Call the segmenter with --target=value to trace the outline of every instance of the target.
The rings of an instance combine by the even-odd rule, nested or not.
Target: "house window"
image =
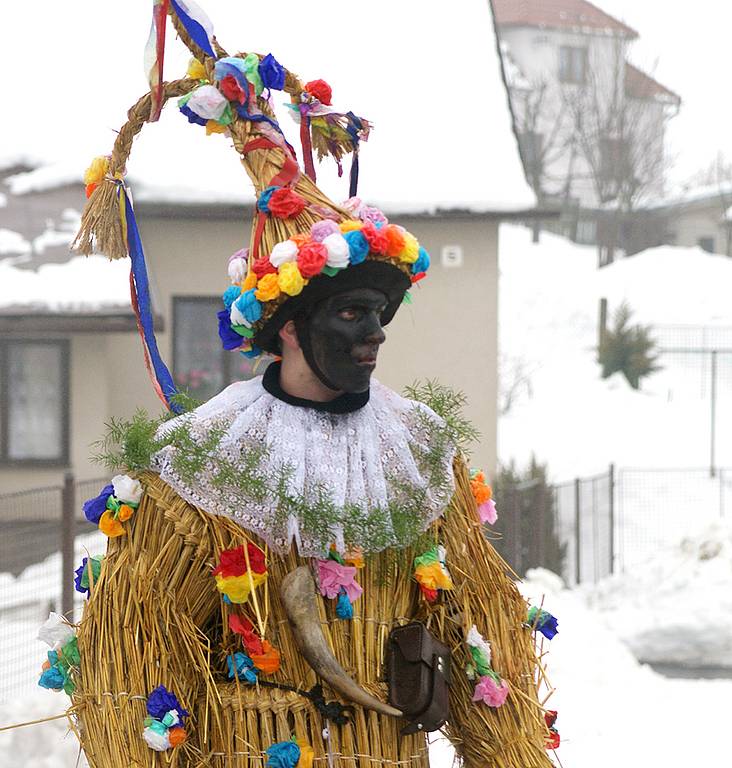
[[[233,381],[249,379],[262,372],[266,366],[266,360],[254,361],[236,352],[224,350],[218,335],[217,314],[223,307],[220,297],[173,297],[173,363],[175,383],[180,390],[201,401],[207,400]]]
[[[702,237],[698,239],[698,246],[703,250],[709,253],[715,253],[715,238],[707,236],[708,237]]]
[[[559,76],[560,82],[572,84],[585,84],[587,79],[588,59],[588,48],[572,46],[560,46]]]
[[[67,341],[14,341],[0,341],[0,460],[4,463],[51,464],[65,464],[68,460],[69,424],[68,410],[69,394],[69,346]]]

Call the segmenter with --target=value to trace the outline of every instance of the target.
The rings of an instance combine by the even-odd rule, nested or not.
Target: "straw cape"
[[[138,416],[128,423],[114,422],[106,445],[108,461],[124,468],[83,511],[110,538],[104,559],[88,558],[77,571],[77,588],[89,595],[79,627],[54,642],[40,684],[71,695],[70,720],[92,768],[143,766],[327,768],[428,767],[427,734],[406,729],[403,714],[390,703],[385,654],[391,629],[420,620],[451,651],[450,715],[444,730],[468,768],[548,768],[547,746],[559,743],[536,692],[545,681],[534,638],[546,612],[530,613],[507,567],[487,540],[485,525],[495,520],[495,507],[483,474],[469,470],[460,443],[469,431],[457,412],[460,400],[433,384],[405,399],[374,383],[370,401],[354,413],[322,413],[278,400],[263,390],[260,380],[233,385],[208,403],[185,415],[152,333],[144,258],[123,171],[135,136],[173,96],[188,121],[229,137],[257,191],[257,210],[249,249],[233,256],[218,326],[224,347],[252,356],[276,349],[276,329],[303,304],[346,285],[378,285],[388,296],[387,320],[395,313],[409,285],[425,276],[430,259],[415,237],[356,199],[358,144],[367,138],[369,121],[332,108],[330,88],[320,79],[304,84],[270,55],[225,53],[213,36],[209,20],[190,0],[155,0],[150,62],[151,92],[134,105],[109,157],[96,160],[86,175],[89,199],[76,245],[82,251],[132,258],[132,297],[151,377],[161,399],[178,417],[161,423]],[[312,152],[340,161],[352,154],[350,202],[336,206],[316,187]],[[162,46],[167,15],[194,57],[187,78],[166,83],[162,78]],[[274,89],[287,92],[299,127],[304,173],[279,126],[269,96]],[[292,454],[292,446],[302,446],[302,461]]]

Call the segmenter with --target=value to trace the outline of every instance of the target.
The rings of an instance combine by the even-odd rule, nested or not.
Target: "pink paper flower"
[[[318,562],[318,575],[321,594],[329,598],[337,598],[341,588],[344,588],[351,604],[362,595],[362,589],[355,579],[358,568],[342,565],[334,560],[320,560]]]
[[[472,699],[475,703],[481,701],[491,707],[499,707],[505,702],[509,689],[507,682],[502,679],[499,684],[491,676],[485,675],[480,678],[476,686]]]
[[[478,514],[481,523],[486,523],[493,525],[497,519],[497,513],[496,506],[493,500],[490,499],[478,507]]]

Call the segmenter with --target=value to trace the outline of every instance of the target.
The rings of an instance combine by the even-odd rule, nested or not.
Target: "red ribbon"
[[[159,119],[163,105],[163,77],[165,45],[165,38],[166,24],[169,7],[169,0],[160,0],[160,2],[156,2],[153,8],[153,20],[156,30],[156,65],[157,73],[156,82],[151,92],[151,110],[149,122],[154,122]]]
[[[307,105],[300,105],[301,118],[300,125],[300,134],[303,156],[303,162],[306,174],[314,183],[316,180],[316,174],[312,154],[312,147],[310,133],[310,121],[307,112]]]

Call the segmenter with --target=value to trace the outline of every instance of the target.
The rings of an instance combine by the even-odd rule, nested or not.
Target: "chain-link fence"
[[[529,568],[543,567],[558,573],[570,585],[587,582],[595,582],[611,573],[614,565],[614,511],[614,470],[611,466],[608,471],[592,477],[578,478],[568,483],[548,485],[538,480],[522,482],[510,487],[502,487],[498,499],[499,519],[493,529],[501,536],[494,544],[516,573],[522,576]]]
[[[0,496],[0,639],[4,653],[0,665],[0,703],[36,685],[47,647],[35,640],[40,625],[52,610],[74,618],[73,614],[79,610],[82,597],[73,591],[73,571],[87,553],[96,554],[103,552],[106,538],[90,526],[77,524],[83,519],[82,507],[83,501],[97,494],[106,481],[96,480],[77,482],[68,476],[64,485],[35,489],[30,491]]]

